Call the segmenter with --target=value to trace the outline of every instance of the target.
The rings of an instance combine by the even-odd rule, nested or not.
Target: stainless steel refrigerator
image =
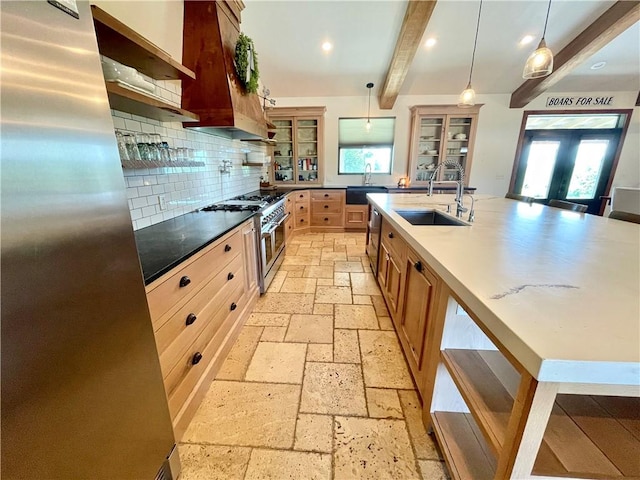
[[[168,458],[176,459],[175,444],[140,268],[89,4],[78,1],[78,19],[45,1],[1,1],[1,8],[1,367],[1,471],[3,479],[138,479],[171,478]],[[59,1],[73,9],[74,0]]]

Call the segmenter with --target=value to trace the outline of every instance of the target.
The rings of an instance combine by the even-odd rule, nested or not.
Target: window
[[[339,118],[339,151],[338,174],[355,174],[360,175],[364,174],[366,165],[370,163],[372,173],[390,174],[392,170],[393,147],[395,124],[395,118],[370,118],[371,128],[366,130],[367,118]]]

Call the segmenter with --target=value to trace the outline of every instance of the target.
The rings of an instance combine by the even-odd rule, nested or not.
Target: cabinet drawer
[[[309,191],[307,190],[303,190],[305,191],[300,191],[292,192],[292,195],[294,199],[294,201],[299,203],[302,202],[308,202],[309,200]]]
[[[299,216],[304,215],[306,215],[310,213],[310,209],[308,204],[304,204],[296,203],[293,209],[294,213]]]
[[[312,202],[311,210],[313,215],[321,215],[329,213],[342,214],[343,208],[343,204],[339,202],[323,201],[319,201],[317,202]]]
[[[402,238],[398,233],[387,221],[383,220],[381,232],[381,241],[387,245],[391,251],[395,255],[404,262],[406,255],[406,244]]]
[[[345,209],[345,228],[351,228],[366,229],[367,223],[367,217],[368,207],[365,205],[362,206],[358,205],[347,205]]]
[[[167,375],[175,365],[179,358],[203,330],[216,311],[225,307],[224,301],[228,296],[244,279],[242,256],[238,255],[230,263],[227,268],[221,271],[189,301],[184,304],[175,314],[156,331],[155,335],[163,376]]]
[[[318,215],[312,215],[311,220],[313,226],[343,227],[343,218],[342,214],[320,214]]]
[[[196,254],[197,258],[185,265],[176,268],[176,272],[172,274],[164,280],[160,280],[157,286],[152,285],[152,289],[148,291],[147,296],[151,318],[154,325],[154,329],[158,327],[157,323],[168,310],[177,303],[193,296],[204,284],[210,278],[216,274],[227,265],[229,261],[242,251],[242,239],[238,230],[207,248],[201,255]]]
[[[294,216],[294,229],[298,228],[302,228],[310,226],[310,215],[307,213],[300,213],[296,212]]]
[[[330,201],[343,202],[345,198],[345,190],[315,190],[311,192],[311,201]]]
[[[243,295],[243,285],[239,284],[227,295],[223,306],[216,311],[204,330],[179,359],[174,368],[169,372],[164,381],[166,391],[169,402],[170,416],[174,418],[213,358],[217,349],[229,331],[229,325],[233,324],[245,307],[239,303]],[[197,361],[197,354],[201,354],[201,359]],[[237,305],[232,311],[232,305]]]

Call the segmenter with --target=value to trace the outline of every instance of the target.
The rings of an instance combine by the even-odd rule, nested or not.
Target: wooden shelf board
[[[108,95],[110,107],[113,109],[149,118],[163,122],[191,122],[200,120],[198,115],[148,96],[122,87],[112,82],[107,82],[106,87]]]
[[[131,67],[150,77],[161,80],[196,78],[195,73],[175,60],[167,53],[112,16],[93,4],[91,7],[100,53],[114,60]]]
[[[266,164],[263,163],[253,162],[245,162],[241,164],[244,166],[255,166],[262,167]]]
[[[537,475],[582,478],[640,478],[640,399],[608,397],[579,395],[559,395],[548,423],[544,439],[537,457],[533,473]],[[442,353],[442,359],[479,426],[493,452],[499,452],[504,439],[510,412],[519,382],[519,375],[499,351],[445,349]]]
[[[470,414],[454,412],[433,412],[431,416],[434,431],[447,465],[451,477],[455,480],[490,480],[494,478],[496,467],[495,459],[490,453],[481,433],[477,429],[474,421]]]

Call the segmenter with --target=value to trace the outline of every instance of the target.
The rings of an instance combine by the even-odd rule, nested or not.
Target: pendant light
[[[482,6],[482,0],[480,0],[479,10],[476,31],[475,35],[469,79],[468,84],[466,88],[460,95],[458,101],[458,107],[465,108],[471,107],[475,105],[475,92],[473,88],[471,82],[474,63],[478,35],[481,12]]]
[[[371,130],[370,113],[371,93],[371,89],[373,88],[374,84],[370,82],[366,84],[366,88],[369,90],[368,99],[368,107],[367,122],[365,127],[367,131],[367,132]]]
[[[529,56],[524,67],[523,74],[523,79],[532,79],[545,77],[552,73],[553,69],[553,54],[550,49],[546,46],[545,37],[551,4],[551,0],[549,0],[548,8],[545,21],[543,33],[542,37],[537,49]]]

